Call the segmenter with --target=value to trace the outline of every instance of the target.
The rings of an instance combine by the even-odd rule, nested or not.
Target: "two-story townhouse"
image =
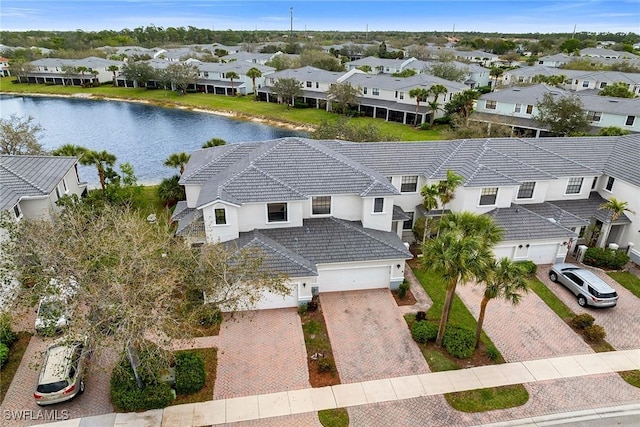
[[[113,81],[113,74],[109,69],[110,66],[116,66],[120,67],[123,63],[122,61],[116,61],[95,57],[88,57],[83,59],[43,58],[30,62],[34,69],[26,73],[27,83],[66,85],[96,84]]]
[[[502,82],[503,86],[534,84],[534,78],[541,75],[546,77],[559,76],[557,77],[564,76],[565,79],[570,80],[574,78],[585,74],[585,72],[581,70],[577,70],[561,69],[544,65],[533,65],[535,66],[517,68],[510,70],[506,70],[502,75]],[[570,84],[562,85],[560,86],[565,89],[570,89]]]
[[[457,59],[465,61],[474,63],[481,64],[486,67],[490,67],[500,61],[499,55],[498,55],[480,50],[469,51],[465,51],[450,49],[449,51],[453,53]]]
[[[472,89],[484,86],[491,86],[492,82],[490,76],[490,70],[476,63],[465,63],[457,61],[451,61],[448,63],[454,65],[457,69],[465,72],[466,76],[463,83]],[[419,73],[431,74],[431,67],[439,62],[435,60],[415,60],[406,65],[405,69],[412,69]]]
[[[557,53],[559,54],[548,55],[538,58],[538,65],[543,65],[547,67],[557,68],[563,65],[568,63],[577,58],[563,53]]]
[[[609,59],[637,59],[638,56],[628,52],[624,51],[617,51],[601,47],[594,48],[585,48],[580,50],[580,56],[593,57]]]
[[[87,191],[87,184],[80,181],[76,167],[78,159],[74,157],[11,155],[1,155],[0,163],[0,209],[9,212],[11,217],[16,221],[24,219],[51,218],[51,215],[59,209],[56,203],[61,197],[75,195],[80,196]]]
[[[267,78],[277,70],[275,68],[260,64],[243,61],[235,61],[227,63],[214,63],[195,61],[191,63],[196,65],[200,72],[195,86],[190,85],[188,89],[194,89],[199,92],[234,96],[238,94],[246,95],[254,92],[253,79],[247,76],[247,72],[254,67],[260,71],[261,77],[255,78],[255,90],[257,91],[264,86]],[[232,80],[229,76],[232,71],[239,77]]]
[[[236,61],[264,65],[268,62],[273,60],[276,56],[284,54],[279,51],[275,53],[265,53],[243,52],[238,52],[227,55],[222,58],[225,62],[231,62]]]
[[[191,243],[224,242],[238,248],[250,245],[265,250],[267,263],[290,275],[291,295],[283,300],[268,294],[260,303],[261,308],[291,306],[308,300],[313,293],[379,287],[395,287],[400,279],[404,250],[398,237],[411,240],[410,230],[415,220],[422,215],[439,216],[444,211],[469,211],[491,215],[505,234],[495,249],[496,255],[543,264],[563,261],[589,223],[603,229],[599,244],[617,243],[638,258],[640,215],[627,213],[612,223],[610,213],[599,208],[611,195],[630,202],[630,209],[640,213],[640,177],[635,172],[640,161],[640,134],[619,137],[596,137],[528,139],[515,138],[393,143],[358,143],[287,138],[263,143],[248,143],[201,150],[193,153],[181,180],[187,192],[187,200],[177,207],[173,218],[178,221],[177,233]],[[463,176],[464,182],[451,202],[437,210],[424,212],[420,188],[444,180],[449,169]]]
[[[363,66],[368,66],[371,70],[368,74],[392,74],[401,72],[412,62],[417,60],[415,58],[397,59],[390,59],[371,56],[348,62],[344,64],[347,71],[358,69]]]
[[[515,87],[482,95],[477,102],[477,111],[471,115],[471,120],[489,123],[498,123],[512,127],[517,134],[528,134],[536,137],[548,136],[549,132],[532,119],[538,114],[537,103],[543,99],[544,94],[550,94],[555,97],[570,96],[571,92],[558,88],[541,84],[527,87]],[[594,133],[601,128],[615,126],[630,132],[640,132],[637,116],[640,109],[640,98],[627,99],[577,93]]]
[[[221,242],[232,248],[255,247],[262,249],[267,265],[277,267],[289,276],[290,295],[284,299],[265,294],[257,308],[291,307],[310,300],[313,295],[322,292],[375,288],[395,288],[403,281],[404,263],[411,255],[396,233],[391,232],[395,211],[392,197],[399,193],[384,176],[316,141],[292,138],[286,138],[262,143],[245,143],[195,151],[180,180],[186,191],[187,200],[177,206],[173,216],[178,222],[177,233],[190,243]]]
[[[623,83],[628,85],[629,90],[637,96],[640,96],[640,73],[627,73],[612,71],[599,71],[595,72],[591,72],[572,75],[570,89],[575,91],[592,90],[602,90],[608,85],[616,83]]]

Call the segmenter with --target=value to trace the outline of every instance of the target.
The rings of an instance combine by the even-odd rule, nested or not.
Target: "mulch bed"
[[[392,292],[395,301],[398,306],[410,306],[416,304],[417,301],[409,288],[406,293],[404,298],[399,298],[397,290]]]
[[[311,358],[316,349],[307,347],[307,359],[310,385],[313,387],[322,387],[340,384],[340,378],[336,368],[332,372],[320,372],[318,368],[318,361]],[[320,326],[314,337],[319,339],[329,344],[327,349],[323,351],[323,358],[329,358],[334,361],[333,353],[330,347],[330,343],[321,305],[314,311],[308,311],[300,317],[303,325],[310,321],[316,321]],[[307,338],[305,335],[305,344],[307,344]]]

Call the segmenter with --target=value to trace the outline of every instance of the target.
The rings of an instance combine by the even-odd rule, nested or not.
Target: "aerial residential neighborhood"
[[[247,2],[175,5],[147,2],[76,3],[70,12],[62,2],[7,1],[0,5],[0,249],[0,417],[6,426],[415,426],[636,425],[640,416],[640,40],[637,30],[638,13],[619,14],[624,2],[590,5],[514,2],[509,11],[488,2],[462,2],[454,23],[450,4],[414,2],[277,3]],[[567,12],[577,21],[567,28]]]

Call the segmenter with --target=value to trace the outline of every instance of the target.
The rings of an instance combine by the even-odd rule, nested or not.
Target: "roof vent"
[[[613,103],[617,103],[620,101],[612,99],[610,100],[609,101],[609,102]]]
[[[519,89],[513,89],[513,91],[518,92],[521,90]]]

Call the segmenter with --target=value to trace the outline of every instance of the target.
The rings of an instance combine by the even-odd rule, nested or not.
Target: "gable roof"
[[[49,196],[55,188],[77,161],[76,157],[46,156],[1,155],[0,160],[0,209],[10,209],[23,198]]]
[[[565,227],[526,208],[526,205],[514,205],[508,208],[497,208],[485,214],[492,217],[498,227],[503,228],[503,241],[511,241],[537,239],[542,237],[547,238],[568,238],[577,237],[577,234]]]

